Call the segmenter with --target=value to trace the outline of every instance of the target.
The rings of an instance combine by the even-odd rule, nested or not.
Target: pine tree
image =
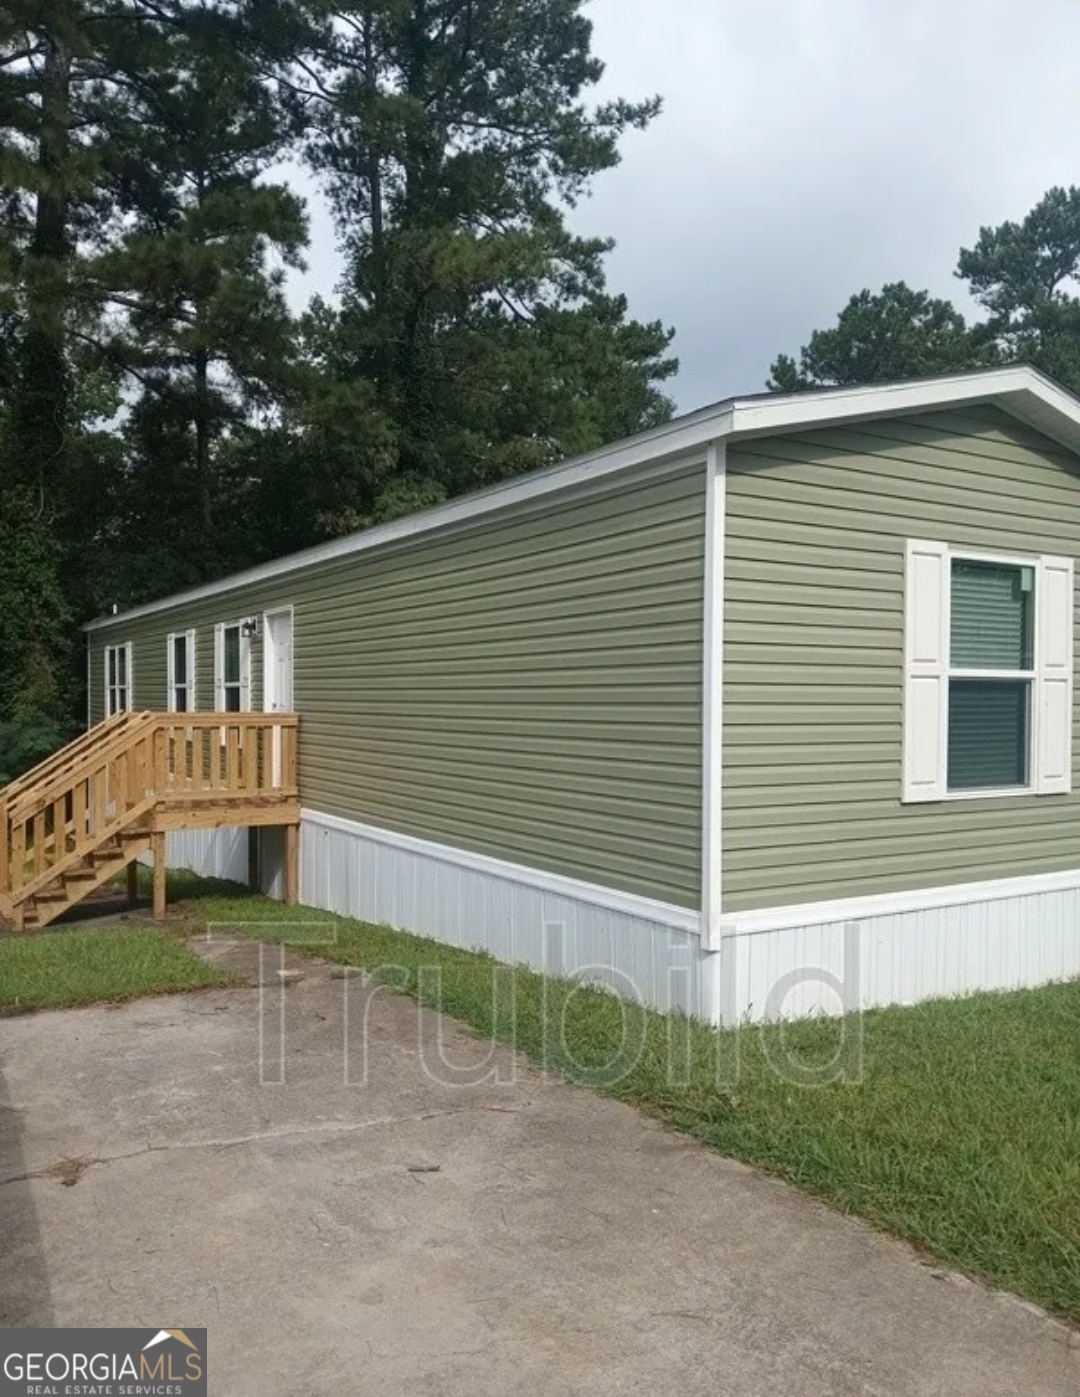
[[[139,68],[128,81],[126,110],[116,127],[111,172],[113,195],[125,229],[117,245],[96,264],[103,295],[113,314],[106,350],[138,385],[138,398],[125,424],[130,456],[124,515],[139,532],[145,556],[119,585],[128,597],[205,577],[239,563],[227,524],[235,502],[217,460],[218,447],[230,432],[246,424],[253,412],[273,410],[288,382],[293,328],[283,289],[286,268],[298,265],[307,234],[302,204],[286,187],[263,180],[290,140],[290,115],[265,75],[277,58],[257,30],[260,8],[216,6],[194,9],[145,37]]]
[[[88,69],[87,7],[74,0],[44,6],[17,0],[0,14],[0,280],[0,331],[3,335],[0,416],[0,591],[5,619],[0,626],[0,724],[51,727],[65,715],[68,608],[61,589],[64,549],[56,522],[72,472],[74,422],[68,346],[76,298],[77,248],[87,228],[89,174],[102,135],[94,120]]]
[[[602,261],[611,244],[573,236],[565,210],[587,192],[591,178],[616,164],[621,134],[647,125],[659,109],[656,101],[589,104],[584,95],[603,75],[579,0],[371,0],[337,7],[320,56],[308,154],[327,179],[348,261],[343,308],[324,356],[337,383],[372,386],[371,408],[380,415],[379,444],[394,440],[391,470],[370,469],[371,492],[355,502],[376,519],[591,446],[667,417],[672,407],[656,386],[678,367],[667,355],[671,332],[626,320],[626,301],[606,291]]]

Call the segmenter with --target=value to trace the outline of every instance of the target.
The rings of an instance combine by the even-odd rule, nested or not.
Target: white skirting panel
[[[201,876],[219,878],[247,885],[248,873],[248,828],[227,827],[218,829],[172,831],[167,833],[166,860],[168,867],[189,870]],[[258,830],[260,890],[271,897],[280,898],[284,895],[284,836],[281,828],[272,826]]]
[[[833,904],[757,911],[726,919],[720,966],[720,1019],[726,1024],[830,1014],[990,990],[1022,988],[1080,976],[1080,873],[1047,875]]]
[[[720,953],[703,953],[697,912],[305,809],[300,831],[300,898],[307,905],[424,935],[447,944],[485,951],[500,961],[607,986],[629,999],[726,1025],[839,1013],[986,990],[1021,988],[1080,976],[1080,870],[727,915],[720,920]],[[247,832],[241,828],[169,834],[168,863],[209,876],[247,882]],[[278,829],[260,832],[260,876],[264,892],[282,896],[283,841]]]
[[[227,827],[216,829],[195,829],[168,832],[166,836],[166,862],[168,867],[187,869],[201,876],[224,879],[246,884],[248,875],[247,841],[248,833],[246,828]]]
[[[304,810],[301,828],[300,898],[308,905],[427,936],[444,943],[487,952],[500,961],[605,985],[632,1000],[705,1018],[714,1013],[702,973],[698,913],[330,816]]]

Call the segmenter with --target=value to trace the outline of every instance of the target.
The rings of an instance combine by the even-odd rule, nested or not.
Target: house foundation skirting
[[[1080,976],[1080,870],[792,907],[766,909],[724,916],[718,973],[719,1019],[725,1023],[807,1017],[991,990],[1023,988]]]
[[[724,1025],[849,1012],[983,990],[1012,989],[1080,976],[1080,870],[724,915],[718,953],[703,953],[696,912],[305,809],[301,823],[300,900],[307,905],[424,935],[448,944],[485,951],[500,961],[600,984],[661,1010],[677,1010]],[[169,833],[168,863],[203,875],[248,881],[247,831],[222,829]],[[260,883],[271,896],[282,896],[280,830],[260,830]]]

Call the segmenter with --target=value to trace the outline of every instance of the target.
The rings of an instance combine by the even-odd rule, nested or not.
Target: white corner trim
[[[305,808],[301,812],[302,821],[331,830],[339,831],[442,862],[513,882],[560,897],[585,902],[649,922],[700,935],[702,919],[697,911],[493,857]]]
[[[726,501],[726,442],[711,443],[707,454],[705,547],[703,666],[702,808],[702,950],[718,951],[721,940],[722,879],[723,658]]]
[[[1080,888],[1079,868],[1066,871],[1014,877],[900,892],[753,910],[725,915],[721,921],[724,938],[748,936],[783,930],[845,922],[854,922],[879,916],[903,914]]]
[[[487,514],[528,503],[639,467],[657,465],[685,456],[692,460],[711,443],[732,438],[814,428],[877,417],[977,403],[992,403],[1080,453],[1080,400],[1029,366],[1017,366],[908,382],[728,399],[596,451],[398,520],[337,539],[202,586],[86,623],[83,630],[97,631],[345,557],[461,525]]]

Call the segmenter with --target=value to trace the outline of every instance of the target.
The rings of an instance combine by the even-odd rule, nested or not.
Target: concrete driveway
[[[945,1395],[1080,1393],[1080,1353],[1067,1331],[1020,1302],[927,1267],[909,1250],[781,1185],[662,1130],[629,1109],[545,1078],[502,1050],[490,1062],[502,1080],[465,1081],[489,1059],[489,1046],[428,1011],[306,963],[306,977],[286,991],[283,1047],[273,993],[261,1007],[258,989],[232,990],[0,1021],[0,1322],[10,1325],[207,1326],[210,1392],[234,1397],[310,1397],[326,1393],[484,1397],[641,1394]],[[353,1085],[346,1084],[342,1048],[348,998]],[[284,1084],[260,1082],[260,1020],[267,1078],[284,1062]],[[357,1035],[367,1011],[367,1083]]]

